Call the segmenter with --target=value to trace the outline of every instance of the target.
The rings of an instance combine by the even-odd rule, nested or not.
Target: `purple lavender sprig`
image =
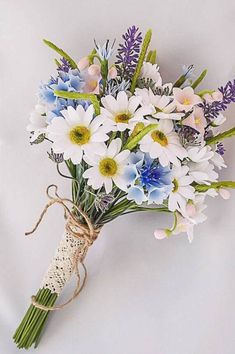
[[[61,58],[60,59],[61,62],[57,69],[58,71],[62,71],[68,73],[71,68],[71,66],[68,60],[63,57]]]
[[[226,151],[224,147],[223,143],[219,142],[220,143],[217,143],[216,147],[216,151],[219,155],[223,156],[221,155],[224,155],[225,151]]]
[[[127,31],[122,37],[124,40],[124,44],[120,44],[118,50],[117,48],[118,55],[117,53],[117,58],[116,65],[117,63],[118,74],[122,77],[126,79],[130,79],[133,75],[135,71],[138,60],[140,50],[140,46],[142,41],[142,36],[140,31],[139,33],[139,28],[133,25],[133,26],[128,28]]]
[[[223,110],[225,110],[230,103],[235,102],[235,78],[232,83],[232,81],[229,81],[224,87],[220,87],[218,90],[222,93],[223,97],[223,101],[221,103],[223,106]]]
[[[208,121],[211,122],[218,116],[221,111],[225,111],[230,103],[235,102],[235,78],[233,81],[229,81],[226,85],[219,88],[218,90],[222,93],[223,97],[222,101],[216,101],[211,103],[207,103],[205,102],[200,105],[203,109],[204,110],[204,114]]]

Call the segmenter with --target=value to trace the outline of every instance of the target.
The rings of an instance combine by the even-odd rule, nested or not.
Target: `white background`
[[[57,175],[55,167],[46,156],[47,145],[30,147],[25,129],[29,114],[36,102],[36,95],[40,80],[46,81],[55,71],[53,60],[56,54],[42,44],[42,38],[48,38],[62,47],[78,60],[91,50],[94,36],[99,42],[117,37],[117,43],[128,25],[137,24],[144,32],[151,26],[154,35],[152,45],[157,48],[164,82],[173,81],[180,75],[182,64],[195,64],[199,73],[206,67],[210,71],[201,88],[216,88],[235,76],[234,54],[235,4],[233,0],[162,1],[158,0],[131,1],[121,0],[76,0],[72,1],[48,0],[0,0],[0,82],[1,88],[0,127],[0,209],[1,244],[0,249],[0,354],[14,354],[18,352],[11,340],[12,335],[26,309],[31,295],[36,292],[43,274],[53,254],[63,229],[62,211],[56,207],[49,212],[39,231],[31,238],[24,237],[24,232],[32,226],[46,201],[44,190],[49,183],[57,183],[63,195],[69,196],[70,190],[68,183]],[[156,241],[153,236],[154,228],[169,225],[171,219],[162,215],[142,214],[121,218],[106,226],[88,256],[89,281],[80,297],[65,309],[52,315],[37,352],[41,354],[94,354],[235,354],[234,314],[235,290],[234,282],[235,270],[235,221],[234,216],[235,192],[232,199],[225,201],[219,197],[208,201],[208,221],[197,228],[194,242],[189,244],[185,235],[172,237],[168,240]],[[226,160],[228,167],[222,174],[221,179],[235,179],[234,141],[228,140],[226,144]],[[227,111],[227,127],[235,125],[235,106]],[[71,288],[67,288],[63,299],[70,294]]]

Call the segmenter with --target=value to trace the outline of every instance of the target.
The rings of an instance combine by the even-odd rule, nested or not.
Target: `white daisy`
[[[45,113],[46,115],[46,110],[45,106],[41,104],[37,104],[35,107],[34,111],[31,114],[29,119],[30,123],[28,124],[26,129],[32,134],[30,138],[30,141],[35,141],[38,137],[39,135],[44,134],[46,133],[46,129],[47,125],[46,118]]]
[[[189,161],[187,165],[189,168],[189,174],[193,179],[196,183],[203,184],[210,184],[210,182],[216,182],[218,178],[218,174],[214,171],[214,166],[213,164],[206,161],[201,162],[197,163],[190,161]]]
[[[172,120],[164,120],[159,120],[156,130],[152,130],[149,134],[145,135],[143,139],[140,142],[140,150],[144,152],[148,152],[151,158],[159,158],[160,163],[163,167],[167,166],[170,162],[177,166],[180,166],[180,162],[179,159],[183,159],[187,156],[187,152],[185,148],[181,145],[178,134],[174,130],[174,128]]]
[[[180,120],[184,115],[184,113],[180,113],[174,112],[176,108],[176,104],[173,99],[169,96],[163,95],[154,95],[154,94],[150,88],[149,89],[143,88],[145,89],[138,89],[138,87],[135,91],[136,95],[141,97],[142,99],[142,104],[145,105],[152,105],[156,111],[151,115],[155,118],[160,119],[165,119]]]
[[[210,146],[207,145],[203,147],[197,146],[187,148],[188,156],[188,158],[192,161],[197,163],[207,161],[213,158],[214,154]]]
[[[61,111],[62,117],[55,117],[47,129],[48,133],[48,138],[53,141],[52,148],[55,153],[64,153],[64,160],[71,159],[74,164],[77,164],[81,162],[83,156],[83,152],[87,152],[91,149],[98,152],[103,151],[103,142],[109,138],[106,133],[110,130],[108,125],[103,125],[104,119],[99,116],[93,119],[94,111],[93,105],[90,105],[85,112],[83,105],[79,105],[76,109],[70,106],[65,110]]]
[[[140,77],[143,78],[148,79],[152,79],[156,86],[162,86],[162,79],[159,72],[159,68],[157,64],[152,64],[149,62],[144,62],[141,70]]]
[[[103,107],[101,107],[101,117],[106,120],[113,124],[113,130],[123,131],[126,129],[130,129],[137,122],[144,120],[144,116],[153,112],[153,107],[149,105],[150,106],[143,106],[139,108],[141,101],[141,97],[133,96],[129,99],[125,91],[120,91],[118,94],[116,100],[112,95],[108,95],[102,98],[101,100]]]
[[[111,141],[110,145],[108,147],[104,144],[105,147],[102,153],[98,153],[94,151],[90,151],[84,156],[84,160],[92,167],[86,170],[83,175],[84,178],[88,178],[88,185],[92,186],[93,189],[98,189],[104,186],[106,193],[110,193],[113,186],[113,181],[116,186],[122,190],[126,190],[127,185],[123,176],[124,172],[124,168],[127,164],[129,154],[129,150],[124,150],[120,152],[122,143],[121,139],[118,138]]]
[[[228,166],[225,163],[225,162],[222,156],[215,151],[214,150],[214,154],[212,158],[211,157],[211,161],[215,166],[216,167],[220,170],[223,168],[225,168]]]
[[[174,186],[169,196],[168,205],[169,211],[173,211],[177,210],[184,214],[187,203],[188,200],[193,200],[194,198],[194,188],[190,185],[193,181],[192,177],[188,175],[189,169],[186,165],[181,167],[173,167],[172,171],[173,179],[173,184]]]

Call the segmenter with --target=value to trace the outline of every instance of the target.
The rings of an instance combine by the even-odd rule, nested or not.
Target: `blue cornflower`
[[[128,192],[127,199],[134,200],[137,204],[141,204],[144,202],[148,202],[148,204],[162,204],[165,199],[167,198],[173,187],[172,183],[172,179],[171,171],[169,167],[164,167],[159,164],[158,160],[150,158],[149,154],[145,154],[141,152],[131,153],[129,159],[129,165],[126,167],[124,176],[126,181],[128,185]]]
[[[195,70],[194,65],[183,65],[182,67],[183,75],[184,75],[186,79],[182,86],[182,88],[189,86],[191,86],[192,83],[194,78],[195,78],[195,74],[194,72]]]
[[[107,40],[102,47],[98,42],[97,44],[94,40],[96,51],[101,60],[109,60],[109,59],[112,55],[114,51],[114,49],[115,39],[110,47],[109,43],[109,40]]]

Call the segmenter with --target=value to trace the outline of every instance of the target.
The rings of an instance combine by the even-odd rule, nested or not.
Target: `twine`
[[[37,302],[35,295],[31,296],[31,303],[37,308],[46,311],[53,311],[58,310],[63,308],[75,299],[80,293],[83,289],[85,285],[87,278],[87,270],[85,265],[83,261],[87,251],[97,237],[101,229],[95,229],[90,219],[86,213],[70,199],[60,197],[57,192],[59,188],[53,184],[47,187],[46,192],[49,202],[45,206],[36,223],[34,227],[31,231],[25,233],[26,236],[33,234],[36,231],[44,216],[52,205],[57,204],[61,205],[64,210],[65,216],[67,220],[65,227],[66,231],[70,234],[76,238],[81,238],[84,240],[83,253],[81,257],[78,250],[75,254],[72,270],[76,269],[75,271],[77,278],[77,284],[72,296],[64,303],[60,305],[51,307],[43,305]],[[81,222],[78,219],[74,214],[68,207],[66,204],[67,203],[71,204],[76,210],[84,219],[87,225],[85,225]],[[83,268],[84,272],[84,278],[81,284],[81,278],[79,270],[79,264],[81,264]],[[53,187],[55,189],[54,196],[50,194],[50,191]]]

